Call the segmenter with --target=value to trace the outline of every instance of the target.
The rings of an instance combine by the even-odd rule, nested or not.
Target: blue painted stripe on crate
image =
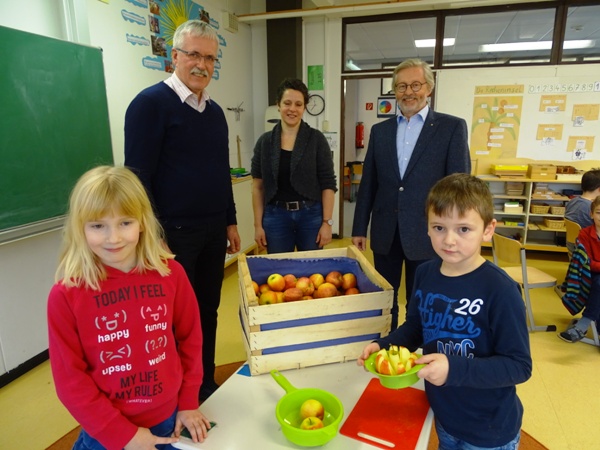
[[[379,332],[374,334],[370,334],[358,336],[347,337],[322,341],[284,346],[270,348],[262,350],[262,355],[267,355],[302,350],[326,347],[331,346],[363,341],[379,339],[381,336]]]
[[[370,317],[382,316],[382,310],[370,310],[366,311],[337,314],[301,319],[297,319],[272,323],[260,325],[260,330],[265,331],[302,326],[311,325],[356,319]]]

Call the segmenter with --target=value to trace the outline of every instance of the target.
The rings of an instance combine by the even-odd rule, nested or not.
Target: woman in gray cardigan
[[[299,251],[319,249],[331,242],[332,234],[334,196],[337,188],[331,152],[327,140],[321,132],[312,128],[302,120],[308,99],[308,89],[302,81],[295,79],[285,79],[278,88],[277,103],[282,120],[272,130],[263,134],[256,143],[251,168],[253,179],[252,195],[254,216],[255,240],[261,249],[267,248],[268,253],[292,252],[296,247]]]

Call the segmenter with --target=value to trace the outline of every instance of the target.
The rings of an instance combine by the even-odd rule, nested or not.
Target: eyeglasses
[[[206,65],[211,65],[211,66],[218,62],[219,60],[211,55],[202,55],[196,52],[191,52],[184,50],[180,48],[175,48],[176,50],[181,52],[183,53],[190,58],[199,63],[202,59]]]
[[[410,85],[410,87],[413,92],[417,92],[420,91],[423,85],[428,84],[427,82],[422,83],[417,81],[416,81],[408,85],[405,83],[399,83],[395,85],[395,91],[400,93],[404,93],[407,89]]]

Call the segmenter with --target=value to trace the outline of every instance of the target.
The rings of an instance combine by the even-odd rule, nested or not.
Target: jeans
[[[263,226],[267,242],[267,250],[269,254],[276,253],[293,252],[296,247],[298,251],[315,250],[319,248],[316,242],[319,230],[322,225],[322,203],[316,202],[310,206],[294,211],[289,211],[283,208],[269,204],[265,205],[263,216]]]
[[[437,420],[435,424],[439,442],[438,450],[518,450],[520,439],[520,431],[513,440],[504,445],[497,447],[481,447],[473,445],[459,439],[455,438],[446,432]]]
[[[105,447],[89,435],[86,431],[82,429],[77,440],[73,446],[72,450],[104,450]],[[177,411],[176,409],[171,416],[164,421],[150,428],[150,430],[155,436],[164,437],[170,437],[174,431]],[[161,450],[166,450],[175,449],[169,444],[162,444],[155,446]]]

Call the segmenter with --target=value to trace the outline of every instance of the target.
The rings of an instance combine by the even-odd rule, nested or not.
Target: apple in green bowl
[[[426,365],[422,364],[414,364],[414,361],[422,355],[411,353],[404,347],[391,346],[390,350],[383,349],[370,355],[365,362],[365,368],[378,377],[382,386],[391,389],[399,389],[411,386],[416,383],[419,379],[417,372]],[[409,367],[407,371],[405,367]]]

